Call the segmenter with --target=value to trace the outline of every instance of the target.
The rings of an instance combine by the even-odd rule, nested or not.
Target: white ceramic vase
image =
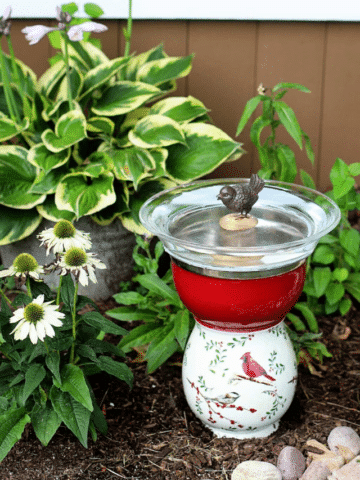
[[[277,325],[267,329],[248,333],[221,331],[206,327],[197,322],[187,344],[184,356],[182,373],[185,395],[192,412],[218,437],[227,437],[243,439],[265,437],[270,435],[278,429],[280,419],[288,409],[294,397],[297,379],[297,365],[294,350],[283,321]]]

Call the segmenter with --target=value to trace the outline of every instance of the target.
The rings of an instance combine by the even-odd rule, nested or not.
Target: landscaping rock
[[[327,478],[330,480],[359,480],[360,478],[360,456],[357,456],[349,463],[345,465],[338,470],[337,470],[331,473],[333,474]]]
[[[316,461],[311,463],[304,473],[300,478],[300,480],[327,480],[328,476],[332,473],[331,472],[327,466],[321,462]]]
[[[282,475],[280,471],[275,466],[271,464],[266,462],[256,461],[244,461],[236,467],[231,476],[231,480],[282,480]]]
[[[277,467],[282,474],[284,480],[297,480],[304,473],[306,466],[305,458],[301,452],[297,448],[289,446],[285,446],[281,451],[278,457]]]
[[[327,440],[330,450],[331,450],[337,453],[342,453],[337,447],[342,446],[351,450],[354,456],[358,455],[360,452],[360,438],[356,431],[350,427],[343,426],[339,426],[334,428],[330,433]]]

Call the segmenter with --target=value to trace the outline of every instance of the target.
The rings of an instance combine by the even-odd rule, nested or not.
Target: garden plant
[[[0,461],[5,457],[16,441],[20,439],[26,425],[31,423],[37,437],[43,445],[47,445],[62,423],[73,432],[83,446],[87,446],[89,431],[94,441],[97,437],[97,430],[106,435],[107,427],[105,418],[95,399],[88,377],[102,371],[114,376],[132,386],[133,374],[127,365],[120,360],[126,355],[120,348],[104,340],[105,333],[123,335],[126,331],[100,314],[97,305],[89,298],[78,294],[79,283],[86,287],[90,281],[96,283],[96,269],[107,267],[92,253],[87,251],[92,248],[90,235],[78,230],[68,220],[62,220],[39,234],[40,246],[55,257],[48,265],[39,265],[35,258],[25,252],[18,256],[11,267],[0,272],[1,278],[10,277],[15,279],[18,294],[11,300],[1,290],[0,333],[0,350],[2,358],[0,366]],[[42,279],[48,272],[56,271],[60,276],[60,284],[56,293],[52,292]]]
[[[0,36],[6,39],[9,55],[0,50],[0,104],[0,245],[13,243],[32,234],[44,218],[53,221],[61,219],[75,220],[88,215],[98,224],[106,226],[118,218],[127,230],[144,233],[139,221],[138,212],[143,202],[153,194],[172,186],[198,178],[212,171],[223,162],[238,159],[243,151],[240,145],[222,131],[209,123],[208,110],[201,101],[191,97],[162,98],[176,88],[176,80],[189,74],[194,56],[168,57],[161,45],[136,55],[130,54],[131,22],[131,4],[126,36],[125,55],[111,60],[102,52],[100,41],[90,38],[90,32],[100,33],[108,30],[106,26],[95,21],[103,12],[99,6],[88,2],[84,8],[89,18],[76,18],[77,4],[71,3],[56,8],[56,27],[37,25],[22,29],[31,46],[48,36],[51,44],[59,53],[50,59],[51,66],[38,79],[32,70],[15,57],[10,35],[11,9],[7,7],[0,22]]]

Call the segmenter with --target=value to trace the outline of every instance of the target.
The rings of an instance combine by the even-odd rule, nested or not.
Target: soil
[[[47,447],[43,447],[36,437],[31,426],[27,426],[23,435],[0,465],[0,480],[111,480],[119,479],[138,480],[190,480],[194,479],[211,480],[230,480],[232,472],[239,463],[246,460],[261,460],[276,464],[279,453],[285,445],[295,446],[306,455],[306,441],[312,437],[325,445],[330,431],[336,426],[349,426],[360,434],[360,304],[355,302],[347,315],[342,317],[332,316],[317,318],[323,335],[322,341],[332,354],[332,358],[325,358],[323,364],[313,363],[315,369],[313,373],[303,366],[299,365],[299,379],[293,403],[282,419],[278,430],[268,438],[239,441],[235,439],[218,439],[197,419],[188,406],[183,391],[181,376],[181,356],[175,355],[164,365],[150,375],[146,373],[146,365],[133,355],[129,355],[126,360],[134,374],[134,385],[131,391],[126,384],[104,374],[90,378],[98,402],[106,414],[109,430],[106,436],[99,435],[96,444],[89,437],[89,445],[86,450],[65,426],[60,428]],[[103,313],[116,305],[113,299],[98,305]],[[360,230],[360,216],[351,219],[351,224]],[[124,327],[130,329],[139,323],[120,323]]]
[[[65,426],[60,428],[47,447],[43,447],[36,437],[31,426],[27,426],[23,435],[0,465],[0,479],[5,480],[107,480],[111,479],[152,480],[194,479],[229,480],[235,467],[244,460],[261,460],[276,464],[278,454],[285,445],[292,445],[306,453],[306,441],[312,437],[324,444],[333,427],[340,425],[349,426],[360,432],[360,305],[355,305],[345,317],[325,317],[319,319],[320,328],[323,332],[323,341],[334,357],[325,359],[323,364],[315,364],[316,374],[312,374],[303,365],[299,366],[299,380],[294,401],[282,420],[278,431],[268,438],[251,440],[218,439],[196,418],[189,408],[184,396],[181,378],[181,357],[175,356],[151,375],[146,374],[146,364],[135,360],[134,355],[126,360],[134,373],[134,385],[131,391],[125,383],[104,375],[91,377],[91,382],[98,400],[106,413],[109,429],[107,436],[100,436],[95,444],[89,437],[89,446],[86,450]],[[112,300],[99,306],[104,310],[115,307]]]

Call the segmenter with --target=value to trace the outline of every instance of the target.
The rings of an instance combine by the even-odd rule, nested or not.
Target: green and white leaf
[[[114,122],[109,119],[105,117],[92,117],[87,120],[87,122],[86,127],[89,132],[98,133],[104,133],[107,135],[112,136],[114,131],[115,126]]]
[[[103,63],[92,69],[87,72],[84,78],[83,91],[80,98],[81,98],[87,95],[92,91],[105,83],[112,77],[117,73],[128,63],[129,59],[124,57],[120,57]]]
[[[35,231],[42,221],[42,217],[35,208],[30,210],[23,210],[10,208],[0,205],[0,246],[16,242],[29,236]]]
[[[163,50],[163,44],[161,44],[147,51],[135,56],[130,58],[129,62],[126,68],[125,77],[128,80],[135,81],[138,70],[145,64],[154,60],[162,59],[168,57]]]
[[[140,82],[121,81],[116,83],[105,90],[100,98],[92,108],[92,111],[97,115],[113,116],[125,114],[139,107],[157,96],[161,94],[161,90],[152,85]]]
[[[36,208],[39,214],[46,219],[52,221],[56,222],[62,219],[65,219],[71,221],[75,220],[76,214],[68,210],[59,210],[56,206],[55,202],[55,198],[53,195],[49,195],[42,204],[36,206]],[[41,216],[40,220],[41,222]]]
[[[82,89],[84,81],[83,76],[77,67],[74,66],[70,71],[70,82],[71,98],[74,100],[78,98]],[[62,79],[60,84],[58,92],[55,100],[56,102],[68,100],[69,96],[68,91],[68,80],[67,76]]]
[[[55,199],[56,207],[60,210],[68,210],[74,212],[77,218],[97,212],[112,204],[116,201],[116,197],[113,184],[114,182],[114,176],[110,173],[105,173],[94,179],[89,173],[81,172],[74,172],[64,177],[58,186],[55,195]]]
[[[163,147],[178,143],[186,145],[185,136],[179,123],[166,116],[160,115],[149,115],[138,121],[133,130],[129,131],[129,139],[131,143],[140,148],[150,148]]]
[[[174,97],[161,100],[151,107],[149,113],[151,115],[162,115],[170,118],[179,123],[189,123],[202,116],[207,114],[208,110],[201,101],[191,96],[186,97]]]
[[[39,78],[38,82],[38,86],[40,90],[46,97],[50,97],[51,93],[58,83],[59,84],[66,73],[66,68],[65,64],[63,60],[57,62],[45,71],[45,73]]]
[[[185,135],[186,145],[179,144],[171,145],[168,149],[169,155],[166,161],[166,170],[170,176],[179,181],[185,182],[199,178],[211,172],[230,157],[238,155],[239,158],[243,152],[240,144],[234,141],[226,134],[215,126],[204,124],[191,123],[182,126]]]
[[[4,115],[0,115],[0,142],[3,142],[7,140],[12,138],[21,132],[29,127],[29,120],[24,118],[23,122],[19,125],[9,118]]]
[[[53,152],[59,152],[73,145],[86,137],[86,119],[83,113],[78,110],[71,110],[60,117],[55,126],[55,133],[50,128],[44,131],[41,136],[43,142],[48,149]]]
[[[60,152],[55,152],[48,150],[44,144],[40,143],[30,148],[28,155],[28,161],[33,165],[40,168],[46,172],[48,172],[54,169],[58,168],[66,163],[70,157],[71,151],[70,149],[64,150]]]
[[[133,147],[112,151],[111,155],[115,177],[119,180],[125,180],[133,182],[135,190],[136,189],[140,181],[149,175],[149,171],[155,169],[156,165],[153,155],[147,150],[133,146]]]
[[[28,162],[28,152],[25,148],[17,146],[0,146],[0,203],[9,207],[24,209],[31,209],[44,201],[45,195],[28,193],[36,177],[36,168]]]
[[[190,73],[192,65],[193,54],[186,57],[170,57],[151,61],[146,63],[137,71],[136,80],[144,82],[153,85],[157,85],[186,76]]]

